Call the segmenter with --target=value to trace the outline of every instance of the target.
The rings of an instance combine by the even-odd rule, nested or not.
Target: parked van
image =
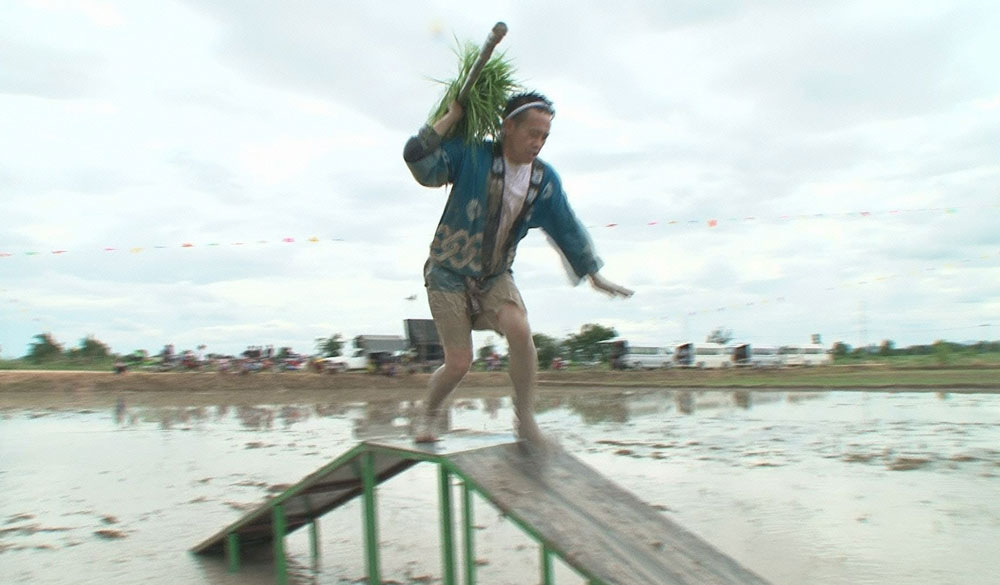
[[[710,368],[723,368],[733,365],[731,351],[725,346],[721,344],[708,342],[704,343],[696,343],[690,342],[679,344],[674,351],[674,363],[681,367]]]
[[[623,368],[645,369],[666,368],[671,367],[672,363],[672,354],[669,349],[661,347],[639,346],[633,346],[628,348],[620,358]]]

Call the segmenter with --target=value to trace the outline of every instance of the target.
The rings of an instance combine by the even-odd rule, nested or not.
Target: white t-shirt
[[[496,241],[499,246],[505,242],[514,220],[520,212],[527,195],[532,165],[531,163],[521,164],[515,164],[505,159],[505,166],[504,189],[500,221]]]

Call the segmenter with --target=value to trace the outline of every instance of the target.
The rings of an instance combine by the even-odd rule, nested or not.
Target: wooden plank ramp
[[[748,569],[571,455],[557,448],[543,455],[532,455],[516,443],[473,453],[456,454],[449,459],[462,476],[474,484],[480,493],[506,514],[516,518],[569,564],[582,573],[610,585],[764,585],[769,583]]]
[[[197,554],[223,554],[229,535],[235,535],[243,547],[269,545],[275,539],[273,511],[276,505],[282,507],[286,518],[285,535],[307,525],[321,516],[363,494],[361,457],[369,453],[373,454],[376,483],[382,483],[422,461],[441,462],[451,455],[514,442],[514,437],[509,434],[490,434],[458,431],[444,435],[440,442],[432,444],[415,444],[410,437],[389,437],[363,441],[339,457],[304,478],[280,494],[268,499],[236,521],[190,549]]]
[[[529,535],[592,582],[607,585],[769,585],[767,581],[565,451],[555,446],[540,452],[515,441],[512,436],[477,433],[451,433],[438,444],[416,445],[407,437],[366,440],[191,549],[198,554],[225,554],[228,540],[238,539],[241,547],[267,544],[275,541],[274,508],[281,507],[286,522],[277,533],[283,536],[312,522],[324,514],[363,494],[361,460],[366,456],[372,462],[376,484],[385,481],[422,461],[442,466],[519,525]]]

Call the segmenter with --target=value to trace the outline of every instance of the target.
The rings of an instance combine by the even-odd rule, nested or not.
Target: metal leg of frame
[[[554,581],[552,553],[548,546],[543,543],[540,550],[541,579],[542,585],[553,585]]]
[[[285,538],[287,530],[284,509],[282,505],[275,505],[272,511],[273,515],[273,546],[276,577],[276,583],[279,585],[287,585],[288,581],[287,568],[287,564],[285,552]]]
[[[237,533],[233,532],[226,535],[226,554],[228,562],[228,570],[231,572],[237,572],[240,566],[239,537]]]
[[[443,585],[455,585],[454,554],[453,521],[453,512],[452,508],[450,474],[444,465],[439,465],[439,485],[442,563]]]
[[[467,482],[463,481],[463,508],[464,542],[465,580],[465,585],[475,585],[476,579],[475,564],[474,529],[473,523],[474,521],[472,491]]]
[[[368,581],[370,585],[381,585],[381,579],[379,561],[378,538],[375,495],[376,474],[374,463],[374,454],[369,451],[361,455],[362,464],[363,504],[365,535],[366,565]]]
[[[318,567],[320,563],[320,547],[319,542],[320,532],[318,519],[314,519],[310,524],[310,546],[312,559],[314,567]]]

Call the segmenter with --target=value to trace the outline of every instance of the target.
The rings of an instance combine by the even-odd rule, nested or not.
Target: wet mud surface
[[[539,421],[545,433],[568,451],[774,584],[834,583],[993,584],[1000,539],[1000,397],[991,393],[722,391],[643,390],[559,388],[546,390],[538,400]],[[222,558],[192,556],[187,550],[365,439],[406,434],[419,391],[391,390],[385,392],[292,396],[278,392],[239,395],[172,392],[169,399],[148,393],[106,392],[72,395],[64,406],[54,397],[1,405],[0,422],[0,583],[274,583],[273,564],[266,554],[246,559],[240,573],[229,573]],[[432,465],[419,465],[380,486],[378,497],[383,579],[391,583],[441,583],[436,473]],[[294,583],[353,583],[364,577],[360,505],[353,502],[324,516],[320,526],[322,554],[314,563],[305,530],[288,537],[288,556]],[[476,566],[482,583],[534,583],[539,574],[537,545],[488,503],[475,501]],[[450,405],[450,426],[478,431],[508,432],[513,414],[504,388],[469,389]],[[557,583],[583,583],[571,569],[556,563]]]

